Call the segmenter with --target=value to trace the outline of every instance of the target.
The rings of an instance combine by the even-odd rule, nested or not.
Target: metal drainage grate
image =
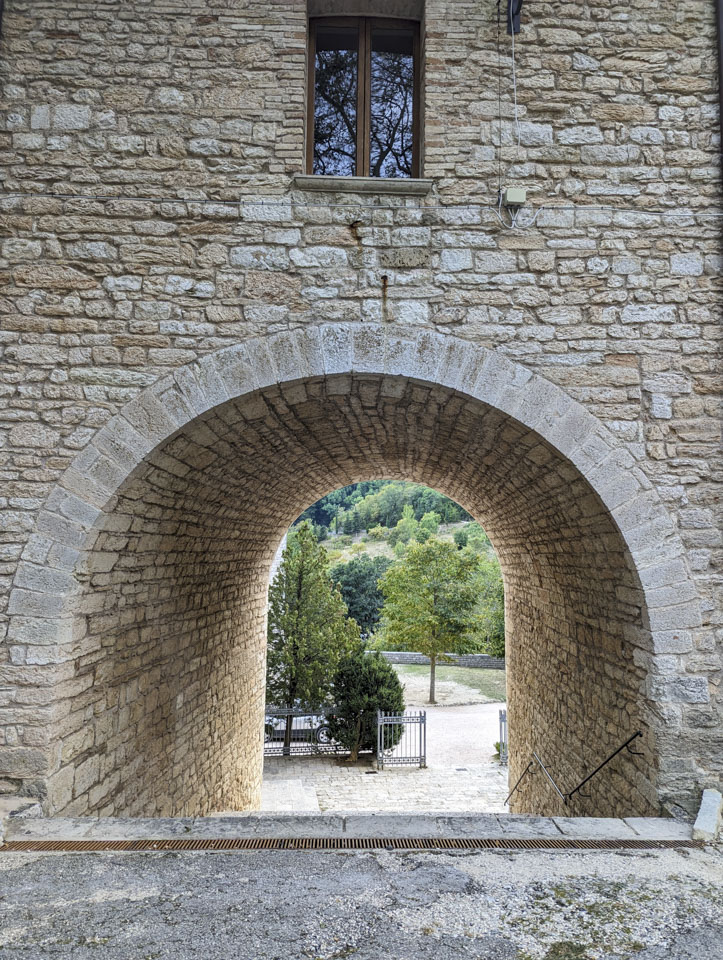
[[[240,838],[184,838],[117,840],[10,840],[0,846],[0,853],[25,852],[91,852],[114,851],[245,851],[268,850],[274,851],[347,850],[469,850],[492,849],[531,850],[596,850],[701,848],[699,841],[677,840],[622,839],[618,840],[559,838],[367,838],[345,837],[317,838],[270,838],[244,837]]]

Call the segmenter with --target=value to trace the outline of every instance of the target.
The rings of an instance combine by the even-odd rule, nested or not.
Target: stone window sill
[[[429,179],[398,179],[374,177],[351,177],[296,174],[293,179],[294,186],[298,189],[312,191],[376,194],[391,194],[403,196],[423,196],[429,193],[433,185],[433,181]]]

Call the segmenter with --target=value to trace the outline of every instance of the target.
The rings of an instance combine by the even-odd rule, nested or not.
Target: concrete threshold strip
[[[671,819],[639,818],[615,819],[455,813],[396,813],[368,812],[287,814],[259,813],[182,818],[45,818],[39,815],[39,805],[32,807],[27,805],[6,813],[0,853],[31,852],[249,851],[440,850],[584,850],[663,849],[701,846],[701,838],[694,836],[692,825]]]

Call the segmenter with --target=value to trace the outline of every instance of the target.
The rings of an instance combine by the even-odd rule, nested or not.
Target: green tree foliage
[[[469,534],[468,527],[470,525],[466,525],[454,531],[453,538],[458,549],[462,549],[467,546]]]
[[[485,552],[492,553],[492,546],[483,528],[478,523],[474,522],[467,525],[467,546],[474,552],[478,554]]]
[[[390,545],[394,546],[400,543],[407,544],[416,536],[419,529],[419,522],[415,519],[413,509],[411,504],[406,504],[403,509],[401,518],[391,532],[389,538]]]
[[[454,544],[434,538],[423,544],[412,544],[403,559],[388,570],[380,582],[385,601],[382,613],[381,630],[386,649],[414,650],[430,658],[430,703],[435,703],[435,680],[436,662],[445,659],[444,653],[459,653],[478,647],[478,603],[477,556],[470,552],[459,551]]]
[[[328,558],[325,550],[318,543],[309,523],[304,523],[289,535],[280,566],[269,592],[267,671],[267,702],[277,706],[291,708],[300,704],[317,707],[329,700],[333,675],[342,654],[359,641],[359,627],[347,615],[347,610],[338,588],[334,586],[327,573]],[[283,749],[288,752],[291,734],[291,718],[288,718]]]
[[[438,533],[441,518],[439,514],[432,511],[424,514],[419,522],[419,527],[416,534],[416,539],[420,542],[424,542]]]
[[[380,556],[372,558],[367,554],[361,554],[347,563],[334,566],[330,571],[330,578],[339,585],[342,597],[347,606],[349,615],[358,625],[363,635],[370,635],[379,621],[381,608],[384,601],[378,582],[390,566],[392,561],[385,557]]]
[[[335,716],[328,718],[332,737],[350,750],[350,761],[356,762],[360,750],[370,749],[375,752],[377,743],[377,711],[403,713],[405,707],[402,686],[392,665],[378,652],[365,652],[363,645],[356,645],[340,659],[334,678],[333,686],[336,711]]]
[[[394,528],[402,518],[404,507],[410,504],[415,519],[420,520],[427,513],[435,512],[439,515],[441,522],[450,523],[470,519],[469,514],[452,500],[432,489],[418,484],[384,480],[378,480],[351,485],[332,492],[304,511],[298,522],[309,519],[319,526],[329,527],[337,532],[355,533],[378,525]],[[349,513],[355,514],[354,518],[346,518]]]
[[[492,656],[505,657],[504,589],[499,562],[495,556],[480,554],[476,556],[477,570],[476,574],[478,601],[478,629],[482,642],[482,650]]]

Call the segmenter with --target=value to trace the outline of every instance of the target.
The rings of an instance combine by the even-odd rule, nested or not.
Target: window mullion
[[[359,18],[358,89],[357,140],[357,176],[369,176],[370,150],[371,79],[370,75],[371,59],[371,21],[367,18]]]
[[[311,21],[309,25],[307,67],[307,107],[306,168],[309,173],[314,173],[315,121],[316,43],[316,21]]]
[[[419,27],[417,23],[414,30],[413,51],[413,98],[412,127],[412,177],[421,177],[421,40]]]

